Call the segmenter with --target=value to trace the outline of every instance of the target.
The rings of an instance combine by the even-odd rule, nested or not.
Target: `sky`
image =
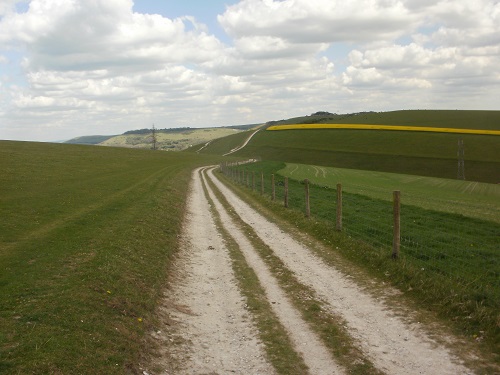
[[[455,109],[500,110],[500,0],[127,0],[0,0],[0,139],[36,141],[58,141],[86,135],[111,135],[144,128],[205,127],[260,123],[325,111],[336,113],[414,109]]]

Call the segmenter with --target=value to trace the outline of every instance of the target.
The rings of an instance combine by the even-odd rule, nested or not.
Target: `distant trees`
[[[335,115],[335,114],[325,111],[320,111],[316,112],[310,115],[313,116],[322,116]]]
[[[155,128],[156,133],[180,133],[192,130],[194,130],[194,128],[188,127],[184,127],[180,128],[167,128],[161,129]],[[150,128],[143,128],[145,129],[140,129],[127,131],[122,134],[125,135],[129,135],[133,134],[140,135],[144,135],[151,134],[152,129]]]

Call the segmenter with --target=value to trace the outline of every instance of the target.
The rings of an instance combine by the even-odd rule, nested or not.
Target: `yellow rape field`
[[[446,133],[478,134],[481,135],[500,135],[500,130],[463,129],[453,128],[424,127],[416,126],[383,125],[368,124],[291,124],[287,125],[277,125],[268,127],[267,130],[275,131],[278,130],[289,130],[312,129],[346,129],[369,130],[383,130],[406,131],[433,132]]]

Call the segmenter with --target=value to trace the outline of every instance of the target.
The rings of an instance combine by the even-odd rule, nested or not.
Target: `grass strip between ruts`
[[[254,271],[247,263],[244,256],[240,250],[238,244],[225,228],[210,196],[202,172],[199,172],[202,178],[204,193],[210,205],[213,218],[217,228],[222,235],[226,244],[232,263],[234,274],[237,280],[241,291],[246,299],[248,310],[252,315],[259,331],[259,336],[264,344],[269,361],[274,367],[279,374],[303,374],[307,373],[307,367],[301,357],[295,350],[285,329],[281,324],[272,310],[270,303],[265,297],[265,293]],[[221,198],[215,193],[219,200]]]
[[[246,224],[234,211],[226,199],[215,186],[213,182],[209,182],[218,199],[232,218],[242,230],[255,249],[268,266],[274,277],[278,280],[280,287],[284,290],[296,309],[300,312],[302,316],[319,336],[323,343],[329,350],[336,360],[347,369],[350,374],[381,374],[359,348],[359,346],[345,328],[345,322],[341,317],[331,312],[326,303],[316,296],[314,290],[300,283],[294,275],[274,253],[271,248],[262,241],[250,225]],[[239,189],[233,185],[231,189]]]

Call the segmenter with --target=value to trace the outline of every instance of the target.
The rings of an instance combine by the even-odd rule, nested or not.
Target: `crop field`
[[[370,131],[346,129],[329,129],[317,130],[306,129],[299,131],[259,131],[246,147],[234,154],[236,156],[274,161],[354,169],[368,170],[453,179],[457,177],[457,144],[459,139],[457,134],[393,131]],[[465,157],[465,175],[467,180],[491,183],[500,183],[500,157],[497,151],[500,147],[500,136],[461,134],[460,138],[464,141]],[[204,153],[211,153],[209,146]],[[228,144],[226,153],[231,149]]]
[[[474,134],[485,135],[500,135],[500,130],[467,129],[457,128],[428,127],[416,126],[385,125],[365,124],[325,124],[299,124],[277,125],[268,127],[266,130],[270,131],[291,130],[314,129],[343,129],[366,130],[377,130],[400,131],[410,131],[442,133]]]
[[[311,129],[305,128],[299,131],[259,131],[246,147],[236,152],[234,156],[264,160],[332,167],[378,171],[452,179],[457,178],[457,159],[458,141],[462,139],[464,146],[465,174],[467,181],[500,183],[500,137],[495,135],[394,130],[390,131],[378,130],[369,131],[356,129]],[[379,113],[372,112],[343,115],[319,116],[308,116],[286,120],[270,122],[269,126],[280,126],[292,124],[324,125],[330,123],[342,125],[362,124],[384,126],[390,125],[392,129],[398,129],[394,126],[452,129],[500,131],[500,111],[446,111],[414,110]],[[240,144],[241,137],[232,136],[216,140],[200,152],[208,154],[224,154]]]
[[[500,116],[500,111],[462,110],[397,110],[399,111],[381,112],[363,112],[347,114],[315,115],[294,118],[272,122],[272,125],[301,124],[326,124],[330,123],[347,124],[365,124],[388,125],[414,126],[425,127],[453,128],[466,129],[476,129],[499,130]]]
[[[339,250],[354,261],[363,264],[383,277],[389,277],[402,289],[420,297],[427,304],[434,304],[440,308],[442,316],[450,316],[472,335],[480,331],[488,332],[489,340],[499,345],[500,331],[497,323],[500,300],[500,266],[498,254],[498,237],[500,230],[498,189],[494,184],[477,185],[475,190],[461,191],[467,183],[409,176],[300,165],[286,165],[278,162],[261,162],[238,167],[248,173],[265,174],[265,196],[270,196],[270,177],[273,172],[276,178],[276,204],[283,204],[284,194],[283,185],[285,176],[289,176],[289,210],[305,213],[304,177],[319,183],[310,185],[310,203],[313,227],[324,241],[335,233],[336,205],[336,184],[341,182],[343,186],[343,232],[351,238],[370,246],[371,250],[358,252],[347,248]],[[401,222],[401,252],[399,262],[391,262],[393,220],[391,196],[393,186],[399,186],[402,193]],[[476,213],[465,215],[449,212],[463,195],[468,196],[468,207]],[[486,220],[480,216],[488,213],[492,206],[495,214],[489,216],[495,220]],[[436,195],[433,202],[425,203],[426,191],[429,196]],[[255,190],[260,191],[260,177]],[[481,197],[476,205],[474,197]],[[451,200],[446,200],[449,191]]]
[[[194,154],[86,146],[2,141],[0,145],[0,215],[2,219],[0,240],[0,374],[54,374],[85,373],[108,374],[138,373],[144,334],[155,325],[154,310],[164,285],[170,259],[177,247],[177,238],[182,221],[186,188],[193,167],[216,161],[208,157],[201,158]]]

